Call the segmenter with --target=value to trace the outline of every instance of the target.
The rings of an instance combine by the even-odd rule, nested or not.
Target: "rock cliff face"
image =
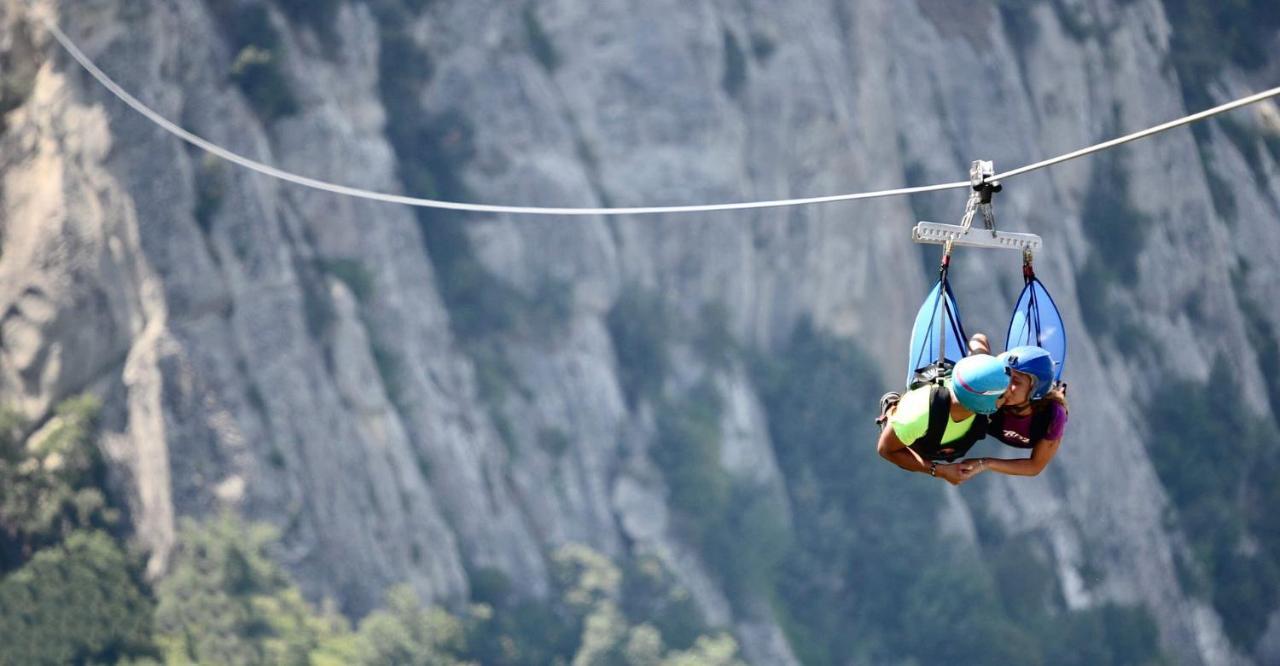
[[[496,203],[577,206],[673,204],[809,196],[962,179],[971,158],[1010,168],[1188,113],[1170,57],[1170,27],[1160,2],[1038,2],[1012,16],[990,4],[960,11],[953,2],[580,2],[330,2],[302,17],[282,3],[5,0],[0,7],[0,174],[0,393],[37,421],[62,397],[88,390],[105,397],[105,446],[153,574],[163,572],[178,520],[229,508],[282,527],[288,564],[313,597],[331,596],[356,615],[376,605],[388,585],[406,580],[429,600],[465,597],[469,570],[498,568],[530,596],[546,593],[548,549],[578,541],[616,557],[653,552],[674,569],[713,622],[732,625],[754,663],[795,662],[766,603],[731,604],[695,550],[673,531],[663,478],[652,458],[653,404],[629,395],[608,313],[637,291],[657,295],[685,322],[720,314],[728,337],[747,349],[776,349],[801,320],[877,352],[886,386],[900,382],[906,326],[930,280],[907,230],[916,217],[958,218],[964,194],[710,215],[565,219],[438,214],[344,198],[274,182],[186,147],[110,96],[56,47],[37,19],[50,16],[126,89],[178,124],[229,149],[297,173],[374,190]],[[998,221],[1045,237],[1037,267],[1071,326],[1072,427],[1050,475],[989,483],[983,502],[1009,530],[1044,530],[1069,608],[1119,600],[1152,609],[1166,647],[1191,664],[1280,659],[1280,609],[1258,655],[1232,649],[1213,607],[1183,591],[1174,563],[1183,538],[1163,520],[1167,499],[1146,452],[1142,402],[1161,377],[1204,380],[1222,357],[1257,415],[1270,413],[1268,369],[1248,326],[1280,327],[1267,292],[1280,282],[1279,188],[1274,153],[1245,148],[1214,124],[1198,140],[1186,129],[1009,181],[997,202]],[[724,396],[722,465],[786,498],[758,392],[741,360],[715,362],[694,342],[672,339],[673,365],[660,389],[674,396],[707,379]],[[1016,257],[959,254],[955,279],[970,327],[999,330],[1018,286]],[[1088,225],[1101,182],[1149,223],[1101,241],[1128,245],[1110,254]],[[1210,91],[1221,102],[1274,82],[1276,63],[1257,71],[1223,69]],[[1134,353],[1121,335],[1090,328],[1085,309],[1125,310],[1149,339]],[[1280,131],[1280,111],[1271,103],[1238,112],[1244,124]],[[1108,257],[1133,278],[1101,292],[1094,274]],[[872,445],[860,431],[848,445]]]

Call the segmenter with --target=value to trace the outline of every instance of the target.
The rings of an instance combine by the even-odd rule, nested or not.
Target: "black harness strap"
[[[987,430],[987,416],[975,415],[973,424],[963,436],[943,446],[942,441],[950,419],[951,393],[940,383],[934,383],[930,389],[930,403],[928,427],[925,433],[910,446],[925,460],[951,462],[964,456],[975,443],[985,437]]]

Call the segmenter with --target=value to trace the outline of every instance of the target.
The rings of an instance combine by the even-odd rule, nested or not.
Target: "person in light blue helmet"
[[[956,486],[966,479],[962,465],[953,463],[964,456],[972,446],[986,434],[988,415],[995,413],[1003,402],[1010,384],[1011,372],[1006,362],[986,354],[973,354],[957,362],[950,375],[941,381],[930,383],[907,392],[888,408],[885,421],[889,427],[883,427],[877,445],[878,454],[904,470],[939,476]]]
[[[1065,430],[1068,414],[1065,385],[1055,384],[1055,364],[1049,352],[1037,346],[1019,346],[1000,354],[998,359],[1008,367],[1011,375],[1010,386],[997,413],[988,420],[987,433],[1008,446],[1031,451],[1026,458],[970,458],[961,463],[961,471],[965,479],[987,470],[1017,476],[1035,476],[1042,472],[1056,454]],[[978,335],[970,343],[970,349],[978,353],[985,353],[988,349],[985,337]]]

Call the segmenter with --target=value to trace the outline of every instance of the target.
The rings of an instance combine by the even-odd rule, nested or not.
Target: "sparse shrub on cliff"
[[[262,120],[271,121],[291,115],[298,111],[298,105],[290,84],[280,68],[283,50],[280,36],[272,22],[270,8],[258,2],[244,3],[227,0],[217,0],[211,3],[211,9],[223,28],[223,32],[232,48],[233,57],[228,76],[242,91]]]

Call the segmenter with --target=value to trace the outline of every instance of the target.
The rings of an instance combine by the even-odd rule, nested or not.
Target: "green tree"
[[[408,666],[462,666],[469,663],[460,656],[466,648],[466,628],[463,622],[442,609],[423,606],[409,586],[398,586],[389,592],[387,602],[389,608],[372,613],[360,623],[355,646],[356,663],[369,665],[400,664]]]
[[[278,537],[273,528],[262,524],[246,525],[228,512],[204,525],[186,522],[180,534],[170,574],[157,586],[158,603],[155,615],[155,629],[168,663],[231,664],[284,664],[349,663],[354,657],[354,642],[344,620],[333,611],[321,614],[314,612],[281,568],[270,559],[267,553]]]
[[[95,397],[83,396],[62,402],[47,425],[28,438],[22,438],[22,420],[10,411],[0,415],[0,573],[15,569],[41,549],[61,542],[74,531],[86,528],[108,529],[116,523],[119,513],[109,506],[103,490],[104,470],[99,451],[90,441],[100,404]]]
[[[6,574],[0,586],[0,663],[38,664],[93,660],[111,660],[153,653],[149,632],[152,605],[146,589],[139,580],[137,563],[131,562],[109,532],[119,519],[103,491],[104,469],[100,454],[92,439],[100,403],[90,395],[62,401],[46,425],[27,437],[25,421],[12,410],[0,409],[0,574]]]
[[[143,656],[153,653],[150,632],[153,604],[135,577],[136,570],[110,536],[96,529],[72,532],[63,543],[39,551],[25,566],[0,581],[0,664],[55,664],[114,661],[127,656]]]
[[[640,587],[626,580],[625,572],[603,555],[585,546],[572,544],[559,549],[554,556],[555,576],[564,601],[572,608],[586,613],[582,620],[579,646],[571,663],[575,666],[600,666],[618,664],[629,666],[723,666],[738,665],[736,641],[726,634],[699,635],[689,649],[681,651],[666,651],[662,634],[648,617],[638,624],[624,613],[623,593]]]

